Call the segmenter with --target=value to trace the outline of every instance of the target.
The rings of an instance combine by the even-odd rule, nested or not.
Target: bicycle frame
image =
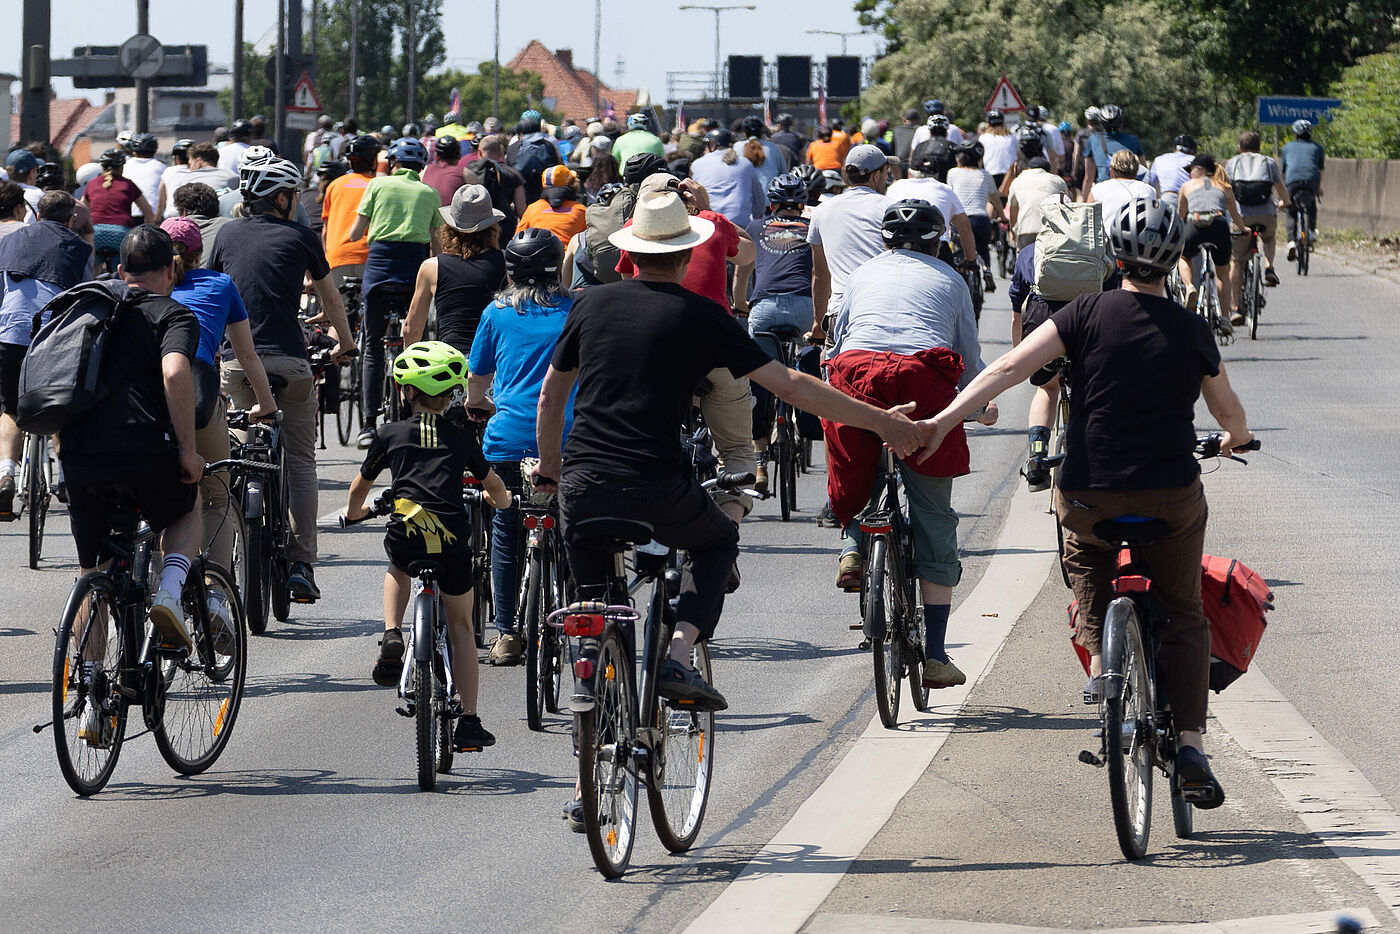
[[[436,659],[441,659],[447,697],[451,698],[456,692],[451,661],[451,644],[447,636],[445,608],[438,595],[435,577],[430,568],[419,572],[415,577],[408,606],[413,613],[413,625],[405,628],[405,662],[399,684],[399,696],[408,703],[408,713],[412,713],[414,704],[422,700],[414,697],[412,686],[415,665],[433,664]],[[424,600],[433,602],[432,613],[421,613],[416,611]]]
[[[860,529],[866,540],[866,555],[870,555],[875,537],[884,537],[900,558],[894,565],[896,572],[894,591],[900,595],[901,601],[907,602],[910,584],[914,580],[910,545],[911,533],[900,494],[901,481],[893,453],[887,449],[883,452],[884,490],[875,509],[869,508],[858,518]],[[862,630],[865,640],[884,639],[887,633],[870,633],[868,619],[863,619]],[[891,618],[903,618],[911,607],[891,607]],[[872,504],[877,497],[872,496]]]

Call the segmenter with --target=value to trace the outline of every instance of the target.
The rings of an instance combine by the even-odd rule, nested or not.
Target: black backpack
[[[524,176],[528,190],[533,192],[542,189],[541,177],[544,170],[559,163],[559,158],[555,150],[542,134],[534,134],[520,139],[515,159],[515,168]]]
[[[919,167],[926,158],[932,160],[933,174],[937,180],[946,182],[947,173],[956,163],[953,146],[946,137],[934,137],[920,144],[910,156],[909,164],[911,168],[922,171]]]
[[[25,431],[43,434],[53,434],[84,418],[111,392],[102,379],[102,369],[112,332],[121,326],[125,314],[134,303],[130,287],[118,278],[82,283],[53,298],[44,310],[53,312],[48,323],[40,326],[43,310],[33,320],[36,331],[20,371],[16,423]]]

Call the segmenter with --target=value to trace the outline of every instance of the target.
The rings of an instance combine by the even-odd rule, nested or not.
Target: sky
[[[616,87],[649,87],[654,101],[666,99],[668,71],[714,71],[714,15],[707,11],[680,11],[675,3],[663,5],[635,0],[602,0],[601,80]],[[859,29],[851,0],[751,0],[757,9],[722,14],[722,54],[810,55],[818,59],[842,52],[840,36],[806,34],[806,28],[852,31]],[[501,58],[505,62],[533,38],[552,49],[573,47],[576,66],[592,69],[593,5],[583,0],[505,0],[501,5]],[[191,4],[188,0],[150,0],[150,32],[164,44],[207,44],[211,64],[231,62],[233,26],[232,3],[227,0]],[[52,56],[69,57],[76,45],[117,45],[136,30],[135,0],[108,0],[99,26],[91,16],[92,0],[52,0]],[[491,57],[493,4],[487,0],[446,0],[443,21],[448,43],[448,66],[467,71]],[[276,25],[277,0],[245,0],[245,40],[254,41]],[[0,72],[20,73],[21,42],[17,18],[10,17],[9,47],[0,58]],[[869,58],[876,51],[878,39],[870,34],[847,38],[847,53]],[[61,97],[75,94],[68,79],[55,78],[54,85]],[[209,87],[226,87],[227,78],[211,77]],[[438,103],[424,101],[419,110],[442,110]],[[717,6],[744,0],[717,0]],[[308,26],[312,0],[306,0]]]

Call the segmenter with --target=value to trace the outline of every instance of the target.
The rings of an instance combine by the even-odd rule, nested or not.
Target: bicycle
[[[522,497],[519,507],[525,538],[524,563],[526,568],[517,605],[522,613],[522,632],[525,643],[525,677],[527,724],[532,731],[543,730],[543,713],[558,713],[564,672],[570,668],[570,646],[568,640],[559,638],[557,630],[546,622],[553,613],[566,605],[567,566],[558,528],[559,516],[556,495],[533,492]],[[521,461],[522,490],[532,490],[531,474],[539,462],[536,458]]]
[[[1243,234],[1250,237],[1250,255],[1246,263],[1242,282],[1239,311],[1244,317],[1251,341],[1257,339],[1259,320],[1263,309],[1266,303],[1263,259],[1260,247],[1261,237],[1257,228],[1248,227]]]
[[[881,724],[887,728],[897,728],[902,681],[907,677],[911,701],[919,712],[928,709],[928,689],[923,686],[924,640],[922,609],[918,580],[913,569],[913,543],[907,506],[901,498],[902,485],[895,456],[887,448],[883,454],[883,496],[871,498],[873,504],[859,518],[859,525],[867,543],[867,556],[861,587],[863,647],[868,646],[872,652],[876,697]]]
[[[106,569],[90,571],[75,581],[56,633],[52,678],[52,720],[34,727],[36,733],[52,725],[60,770],[73,791],[84,798],[102,790],[110,779],[125,741],[152,732],[161,757],[180,774],[196,775],[214,765],[229,741],[242,700],[247,661],[245,617],[239,593],[228,571],[201,555],[194,557],[180,601],[189,619],[193,648],[164,646],[146,616],[151,596],[151,553],[156,534],[141,518],[126,489],[99,491],[108,505],[109,549],[115,556]],[[263,472],[276,471],[275,466],[228,459],[206,465],[206,475],[231,466]],[[141,707],[145,731],[127,737],[128,708],[135,704]],[[226,609],[230,616],[217,636],[211,617],[211,603]],[[231,643],[217,649],[219,635],[231,637]]]
[[[1006,219],[1002,218],[994,221],[992,247],[996,255],[996,261],[1001,279],[1008,279],[1014,270],[1016,256],[1016,252],[1010,238],[1010,226]]]
[[[1175,833],[1182,840],[1194,833],[1194,804],[1209,792],[1183,783],[1175,768],[1178,741],[1168,704],[1159,690],[1156,656],[1158,645],[1154,624],[1163,614],[1151,595],[1151,578],[1134,551],[1161,539],[1167,532],[1166,522],[1158,518],[1127,515],[1101,521],[1092,530],[1097,537],[1118,544],[1118,571],[1112,585],[1115,596],[1108,606],[1103,626],[1103,674],[1096,679],[1096,697],[1086,691],[1086,702],[1099,704],[1100,752],[1081,751],[1079,761],[1098,767],[1107,767],[1116,835],[1125,859],[1134,860],[1144,857],[1150,835],[1153,769],[1160,770],[1169,782]],[[1196,455],[1203,460],[1220,456],[1246,463],[1231,452],[1221,452],[1222,434],[1214,433],[1198,440]],[[1259,450],[1257,438],[1243,449]]]
[[[771,491],[767,496],[778,495],[782,522],[790,521],[791,514],[797,507],[797,475],[802,468],[806,443],[796,435],[796,410],[792,405],[774,394],[771,401],[772,426],[769,445],[766,456],[774,465],[776,494]],[[795,327],[781,326],[771,330],[756,332],[754,336],[771,340],[777,348],[777,360],[788,368],[795,368],[801,331]]]
[[[653,824],[661,843],[672,853],[686,852],[695,842],[707,807],[713,771],[715,712],[687,709],[685,702],[670,702],[658,696],[657,683],[676,623],[670,600],[679,592],[680,575],[674,550],[652,543],[652,527],[644,522],[604,517],[579,521],[577,531],[592,547],[610,552],[614,561],[604,600],[575,603],[550,615],[548,622],[579,642],[573,669],[577,685],[569,706],[575,715],[580,790],[584,829],[595,866],[607,878],[618,878],[626,871],[635,839],[638,785],[644,783]],[[725,475],[704,482],[705,489],[738,491],[753,482],[753,474]],[[651,586],[644,625],[640,673],[636,650],[636,624],[643,619],[633,604],[634,594]],[[696,642],[690,660],[700,675],[713,685],[712,665],[707,643]],[[626,556],[635,546],[635,575],[629,582]]]
[[[463,502],[471,524],[472,545],[473,593],[472,623],[475,642],[478,648],[486,648],[485,631],[486,626],[494,623],[494,607],[491,568],[491,535],[492,511],[484,499],[484,492],[479,481],[469,473],[463,476]]]
[[[1292,204],[1291,210],[1296,218],[1296,267],[1299,275],[1305,276],[1309,275],[1310,255],[1314,248],[1314,241],[1316,234],[1317,197],[1315,193],[1306,189],[1296,189],[1290,192]]]
[[[412,286],[389,282],[378,289],[381,299],[385,303],[386,329],[382,342],[382,351],[367,347],[366,331],[361,330],[361,354],[380,352],[384,354],[385,364],[380,388],[381,398],[379,406],[370,415],[374,417],[381,417],[386,421],[396,421],[408,416],[408,411],[393,379],[392,363],[404,348],[402,326],[413,292]],[[369,413],[368,386],[364,386],[365,398],[362,404],[362,413]]]
[[[47,515],[56,488],[54,460],[49,436],[26,432],[19,472],[19,480],[22,485],[15,493],[21,507],[13,512],[15,517],[26,512],[28,519],[28,562],[31,569],[38,570],[42,554],[44,529]]]
[[[364,425],[364,415],[361,385],[361,364],[358,359],[341,364],[338,384],[340,391],[337,403],[337,437],[342,445],[348,445],[353,437]],[[347,276],[338,288],[340,292],[352,333],[349,338],[358,345],[362,307],[361,278]]]
[[[1233,327],[1229,324],[1228,317],[1222,312],[1215,263],[1209,249],[1202,249],[1200,254],[1201,258],[1200,285],[1198,290],[1197,313],[1209,326],[1218,344],[1224,347],[1233,341]]]
[[[230,497],[241,503],[243,524],[242,547],[236,551],[241,564],[240,574],[247,577],[244,593],[249,629],[257,635],[266,632],[269,612],[281,623],[289,619],[291,598],[288,582],[290,563],[286,554],[291,534],[288,481],[283,469],[284,455],[279,413],[271,420],[253,422],[248,411],[231,411],[228,416],[231,449],[237,463],[268,465],[276,470],[235,471],[230,486]],[[269,374],[275,393],[285,386],[285,380]],[[245,431],[247,439],[239,440],[235,431]]]

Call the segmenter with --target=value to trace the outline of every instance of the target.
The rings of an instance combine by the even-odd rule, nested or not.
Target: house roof
[[[632,108],[639,94],[638,89],[615,89],[600,81],[597,86],[598,96],[603,103],[601,107],[595,106],[594,89],[594,76],[589,70],[573,68],[571,50],[551,51],[537,40],[533,40],[507,63],[506,67],[514,71],[529,71],[541,75],[544,85],[544,97],[555,99],[553,109],[562,115],[580,122],[591,116],[599,115],[611,101],[616,115],[623,116]]]
[[[71,151],[74,141],[106,111],[110,105],[95,105],[85,98],[51,98],[49,105],[49,128],[51,145],[61,153],[67,154]],[[19,114],[11,114],[10,119],[11,139],[17,142],[26,142],[19,139]]]

